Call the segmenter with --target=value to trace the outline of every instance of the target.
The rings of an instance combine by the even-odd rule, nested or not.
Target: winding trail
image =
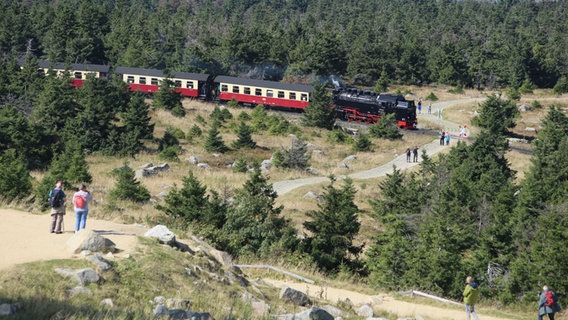
[[[347,177],[360,180],[381,177],[392,172],[394,166],[401,170],[412,168],[420,163],[406,162],[406,154],[401,154],[389,162],[374,168],[345,175],[338,176],[337,179],[343,179]],[[436,117],[438,110],[451,108],[458,104],[472,102],[481,102],[486,98],[463,98],[465,99],[443,101],[432,105],[432,114],[425,114],[423,113],[418,115],[419,120],[424,119],[434,122],[445,128],[457,128],[459,124]],[[329,177],[317,176],[319,177],[313,177],[280,181],[273,182],[273,187],[278,195],[283,195],[293,190],[307,185],[323,183],[329,181]],[[449,147],[440,145],[437,136],[432,142],[420,147],[423,151],[424,149],[429,156],[433,155]]]

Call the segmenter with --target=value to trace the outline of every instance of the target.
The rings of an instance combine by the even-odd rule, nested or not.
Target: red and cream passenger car
[[[277,82],[234,77],[228,76],[217,76],[215,79],[216,92],[215,94],[220,101],[227,102],[233,99],[240,103],[255,105],[263,104],[267,107],[281,107],[295,109],[303,109],[307,107],[312,93],[314,89],[312,86],[299,84],[289,84]]]
[[[139,91],[145,93],[154,93],[158,91],[162,82],[167,76],[160,70],[123,67],[118,66],[115,69],[114,73],[120,75],[123,81],[128,84],[129,90],[133,91]],[[170,79],[174,82],[177,88],[175,91],[180,93],[183,97],[200,97],[205,98],[207,93],[207,82],[210,75],[184,72],[179,72],[173,71]]]
[[[105,65],[85,64],[76,64],[54,63],[47,61],[43,60],[38,62],[38,66],[46,75],[52,69],[58,77],[68,72],[70,77],[72,80],[72,85],[76,87],[81,87],[84,81],[90,77],[97,78],[105,79],[109,76],[110,67]]]

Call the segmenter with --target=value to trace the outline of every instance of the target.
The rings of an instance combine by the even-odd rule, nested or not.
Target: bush
[[[235,108],[239,107],[239,104],[234,98],[229,101],[228,101],[226,105],[231,108]]]
[[[251,120],[251,116],[247,112],[243,111],[242,112],[241,111],[237,117],[237,120],[242,121],[249,121]]]
[[[521,96],[518,89],[512,87],[507,90],[507,96],[508,96],[510,100],[514,100],[516,101],[520,100]]]
[[[177,139],[181,139],[185,138],[185,134],[181,129],[177,128],[173,129],[172,128],[172,133]]]
[[[430,92],[430,93],[425,99],[429,101],[433,101],[431,102],[437,101],[439,100],[437,96],[432,92]]]
[[[353,138],[341,130],[331,130],[327,135],[327,141],[331,143],[338,144],[349,144],[353,142]]]
[[[532,101],[531,106],[532,108],[537,109],[542,109],[543,107],[541,103],[537,100],[533,100],[535,101]]]
[[[364,152],[371,151],[372,149],[372,143],[370,139],[368,138],[366,134],[361,134],[355,141],[353,145],[353,150],[356,152]]]
[[[390,114],[381,118],[376,124],[369,127],[369,135],[376,138],[380,138],[392,140],[396,140],[401,139],[403,135],[398,127],[394,114]]]
[[[243,173],[244,173],[248,171],[248,168],[246,160],[242,158],[240,158],[236,160],[232,168],[232,171],[236,173],[238,172]]]
[[[195,124],[189,129],[189,130],[186,136],[187,139],[190,140],[195,137],[199,137],[202,135],[202,131],[200,127]]]
[[[159,154],[159,158],[163,160],[174,161],[179,161],[178,153],[179,154],[181,150],[182,149],[178,146],[168,146],[163,149]]]
[[[524,80],[520,88],[519,87],[519,92],[522,94],[529,94],[534,92],[532,91],[536,88],[535,86],[530,79],[528,79],[528,78]]]
[[[462,94],[464,92],[463,87],[464,86],[459,85],[454,88],[449,90],[448,89],[448,93],[457,94]]]
[[[195,119],[196,121],[197,122],[203,125],[206,125],[207,123],[205,119],[200,115],[198,114]]]
[[[568,93],[568,80],[566,76],[561,76],[563,77],[560,77],[553,89],[553,93],[558,94]]]

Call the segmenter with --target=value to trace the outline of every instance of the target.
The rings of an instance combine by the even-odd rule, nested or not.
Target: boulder
[[[89,284],[99,282],[100,278],[96,271],[91,268],[79,269],[74,269],[56,268],[54,271],[64,277],[72,279],[77,281],[80,285],[84,286]]]
[[[68,248],[72,253],[77,254],[85,250],[92,252],[100,252],[105,253],[112,252],[116,252],[116,244],[109,239],[99,235],[91,230],[87,232],[82,231],[77,233],[72,237],[68,240],[66,244]]]
[[[290,303],[301,306],[305,306],[309,304],[311,304],[311,302],[308,296],[304,293],[300,291],[287,287],[283,287],[281,290],[280,295],[280,299],[284,301],[285,302]]]
[[[187,158],[186,157],[186,161],[191,164],[195,164],[194,165],[199,163],[199,158],[196,156],[191,156]]]
[[[342,161],[345,163],[351,162],[356,160],[357,159],[355,155],[351,155],[347,157]]]
[[[96,253],[95,255],[91,255],[86,257],[87,260],[94,264],[99,271],[107,271],[111,269],[112,269],[112,265],[105,259]]]
[[[289,314],[276,316],[277,319],[292,320],[334,320],[334,317],[325,310],[317,307],[313,307],[311,308],[295,314]]]
[[[211,167],[206,163],[198,163],[197,165],[198,169],[202,170],[206,170],[207,171],[211,170]]]
[[[176,238],[174,233],[169,230],[166,226],[162,225],[158,225],[153,228],[147,231],[144,235],[144,237],[155,238],[157,238],[160,243],[166,244],[171,246],[175,246],[176,242]]]
[[[190,311],[186,311],[181,309],[171,309],[171,310],[166,307],[162,305],[158,305],[154,310],[154,319],[162,319],[164,316],[164,319],[177,319],[184,320],[186,319],[191,320],[215,320],[210,314],[206,312],[202,313]]]
[[[355,313],[359,316],[367,318],[373,317],[373,308],[369,305],[367,305],[365,304],[355,310]]]

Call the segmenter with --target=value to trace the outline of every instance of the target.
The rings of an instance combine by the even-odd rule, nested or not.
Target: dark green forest
[[[58,177],[70,184],[91,181],[84,155],[97,154],[127,158],[136,156],[152,140],[161,152],[180,148],[176,136],[170,132],[156,140],[144,96],[128,92],[121,80],[88,79],[82,88],[72,88],[67,78],[37,73],[37,59],[252,76],[293,81],[308,76],[339,74],[356,84],[373,85],[380,77],[396,84],[429,85],[434,83],[473,88],[519,88],[523,86],[554,88],[558,93],[568,91],[568,8],[565,1],[416,1],[376,0],[354,1],[322,0],[157,1],[147,0],[31,1],[1,0],[0,6],[0,199],[31,202],[30,189],[41,200]],[[281,216],[283,208],[276,205],[276,193],[257,167],[230,203],[190,174],[157,206],[171,222],[185,229],[196,224],[209,242],[234,255],[265,258],[286,256],[290,261],[309,261],[331,276],[348,273],[380,289],[420,289],[460,300],[466,275],[473,275],[480,284],[483,299],[506,304],[536,302],[538,289],[545,283],[555,290],[564,304],[568,302],[568,117],[560,106],[551,106],[532,145],[532,164],[519,183],[505,156],[509,147],[506,139],[518,116],[515,102],[491,95],[479,106],[475,124],[483,130],[472,143],[457,143],[448,153],[432,160],[423,153],[419,171],[407,174],[396,169],[375,187],[382,195],[371,202],[371,216],[382,229],[364,248],[352,244],[360,228],[357,217],[360,212],[354,201],[357,190],[351,181],[331,181],[317,210],[308,212],[304,227],[312,233],[301,240],[291,222]],[[268,120],[288,129],[292,125],[257,108],[248,119],[242,117],[237,147],[254,147],[249,131],[269,133]],[[215,139],[224,116],[217,114],[211,123],[207,146],[229,148]],[[286,164],[305,156],[305,143],[283,151]],[[132,185],[133,173],[126,165],[116,173],[119,185]],[[48,170],[42,181],[33,181],[29,170]],[[135,192],[143,201],[149,196],[140,183]],[[167,87],[160,100],[171,101]],[[26,59],[22,69],[17,58]],[[173,101],[171,112],[181,103]],[[112,193],[120,199],[120,189]]]
[[[327,0],[246,0],[224,1],[202,0],[190,1],[168,0],[41,0],[31,1],[5,0],[0,5],[0,51],[4,56],[30,53],[39,58],[62,62],[103,64],[232,75],[247,73],[251,76],[277,80],[284,78],[293,81],[297,76],[339,74],[358,84],[373,85],[384,71],[391,83],[418,84],[434,83],[475,88],[519,88],[522,84],[551,89],[568,74],[568,11],[565,1],[533,1],[525,0],[481,1],[431,0],[419,1],[397,0],[363,0],[349,1]]]

